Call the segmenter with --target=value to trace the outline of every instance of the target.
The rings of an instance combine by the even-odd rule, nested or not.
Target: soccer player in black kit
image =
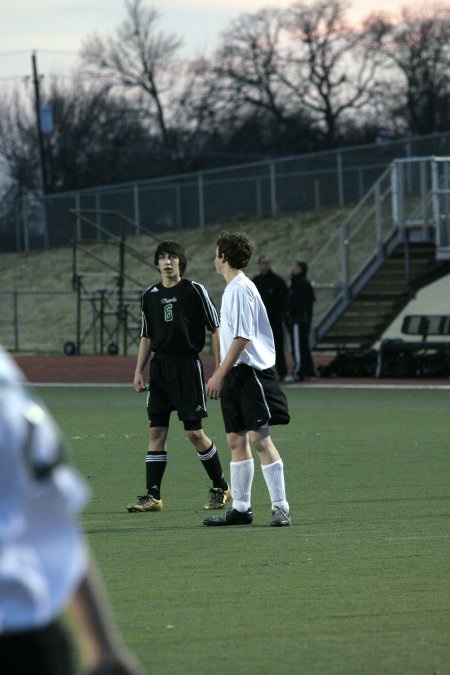
[[[216,369],[219,364],[219,316],[206,290],[201,284],[183,278],[187,262],[183,247],[175,241],[165,240],[157,246],[154,257],[154,264],[161,274],[162,281],[145,290],[141,299],[142,319],[141,336],[134,379],[134,388],[136,392],[146,391],[144,376],[145,367],[150,359],[150,374],[147,403],[147,411],[150,424],[150,435],[146,461],[146,480],[147,494],[137,498],[137,502],[128,505],[127,510],[133,512],[162,511],[163,505],[161,494],[161,484],[167,461],[166,442],[171,411],[177,411],[179,420],[183,422],[186,435],[197,450],[198,456],[212,483],[205,509],[222,509],[232,493],[223,476],[221,464],[216,447],[202,429],[202,419],[207,417],[203,370],[199,354],[205,346],[205,328],[211,332],[211,341]]]

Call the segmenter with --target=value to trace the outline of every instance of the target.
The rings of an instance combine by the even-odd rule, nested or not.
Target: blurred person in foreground
[[[71,642],[61,622],[61,615],[67,611],[79,646],[85,671],[89,675],[143,675],[141,669],[121,644],[105,601],[100,576],[96,572],[77,522],[77,515],[87,500],[88,492],[84,482],[66,463],[63,440],[50,415],[28,392],[22,374],[4,350],[0,346],[0,673],[7,675],[73,675],[76,671]]]
[[[305,261],[295,261],[291,273],[291,285],[289,290],[286,321],[289,329],[293,362],[292,373],[285,378],[286,383],[306,380],[305,379],[316,376],[310,348],[310,336],[315,298],[314,290],[308,278],[308,267]]]
[[[254,471],[254,463],[251,446],[256,450],[271,502],[272,518],[269,526],[278,527],[291,526],[290,511],[286,496],[283,461],[270,436],[269,425],[288,424],[290,420],[287,399],[280,387],[274,368],[275,352],[273,337],[265,306],[255,285],[244,273],[254,250],[245,232],[222,232],[217,243],[215,262],[216,272],[224,277],[226,284],[221,303],[220,366],[208,381],[206,391],[211,398],[220,400],[228,444],[231,452],[230,472],[233,504],[222,516],[204,518],[203,524],[207,526],[223,526],[250,525],[253,520],[251,494]]]
[[[266,308],[273,334],[276,356],[275,366],[280,380],[284,379],[287,374],[287,368],[285,354],[284,321],[288,294],[288,288],[284,279],[272,270],[270,257],[266,255],[261,255],[258,260],[260,272],[253,279]]]

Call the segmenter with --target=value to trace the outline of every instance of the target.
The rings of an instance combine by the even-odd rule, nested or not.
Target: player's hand
[[[142,373],[135,372],[134,382],[133,385],[136,392],[139,393],[146,391],[146,388],[144,380]]]
[[[220,395],[221,384],[221,380],[219,376],[217,370],[211,377],[208,381],[206,385],[206,393],[209,398],[214,399],[218,399]]]
[[[121,652],[106,655],[101,659],[97,666],[89,670],[88,671],[87,675],[143,675],[143,672],[139,664],[137,664],[132,656],[124,650],[119,651]]]

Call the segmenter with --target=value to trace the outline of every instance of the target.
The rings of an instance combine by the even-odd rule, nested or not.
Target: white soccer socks
[[[265,465],[261,465],[263,476],[268,489],[272,505],[272,507],[277,506],[281,507],[289,512],[289,506],[286,498],[284,474],[283,463],[281,459],[271,464]]]
[[[230,461],[230,477],[232,489],[233,507],[238,511],[245,512],[251,507],[251,491],[254,473],[254,459],[249,459],[238,462]]]
[[[230,475],[232,490],[233,508],[242,512],[246,511],[251,505],[251,491],[254,474],[254,459],[249,459],[238,462],[230,462]],[[263,476],[269,492],[272,507],[277,506],[282,508],[289,512],[289,505],[286,499],[284,472],[282,459],[268,465],[261,465]]]

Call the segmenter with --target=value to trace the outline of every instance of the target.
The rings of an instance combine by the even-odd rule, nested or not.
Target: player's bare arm
[[[89,674],[99,673],[121,675],[142,675],[143,671],[120,642],[113,619],[108,610],[100,578],[92,562],[90,562],[88,570],[72,597],[68,606],[68,613],[77,630],[77,636]]]
[[[144,377],[144,369],[150,357],[151,351],[151,339],[146,337],[142,337],[139,345],[136,368],[135,372],[133,385],[136,392],[139,393],[145,391],[146,389]]]
[[[220,365],[220,335],[219,328],[216,328],[211,334],[211,348],[214,359],[214,372],[218,369]]]
[[[206,388],[207,397],[208,396],[213,399],[217,399],[220,395],[220,391],[222,387],[223,380],[225,376],[234,365],[250,341],[247,339],[240,337],[236,337],[233,341],[223,361],[208,381]]]

